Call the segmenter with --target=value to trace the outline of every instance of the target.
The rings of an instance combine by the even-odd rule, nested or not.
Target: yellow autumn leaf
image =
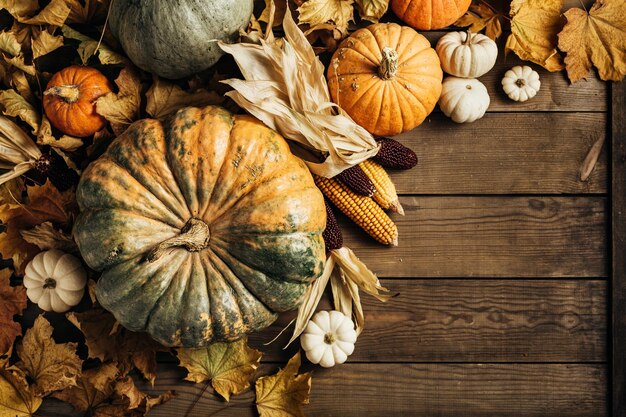
[[[491,7],[489,4],[482,2],[473,2],[467,12],[454,23],[455,26],[464,27],[469,27],[469,30],[475,33],[485,30],[485,35],[493,40],[498,39],[502,33],[501,20],[505,18],[504,14]]]
[[[40,33],[32,39],[32,44],[31,46],[34,60],[49,53],[57,49],[63,45],[63,36],[56,36],[52,34],[47,30],[40,30]]]
[[[309,403],[309,399],[311,387],[311,373],[297,374],[301,363],[301,355],[299,351],[295,356],[291,358],[286,366],[275,375],[263,377],[259,378],[256,382],[256,401],[257,409],[261,417],[285,417],[289,416],[300,417],[304,417],[301,407]]]
[[[81,0],[66,0],[66,2],[70,8],[70,12],[68,17],[66,23],[70,24],[74,23],[83,24],[90,23],[95,20],[96,21],[105,20],[110,2],[110,0],[85,0],[81,2]]]
[[[388,8],[389,0],[355,0],[361,18],[372,22],[377,23],[380,18],[384,15]]]
[[[127,58],[115,52],[103,43],[98,44],[98,41],[88,37],[73,29],[66,25],[64,25],[61,30],[65,37],[71,39],[78,40],[79,44],[77,48],[77,52],[83,64],[86,65],[90,57],[91,57],[97,54],[97,56],[101,64],[106,65],[128,64],[129,62]]]
[[[21,23],[32,25],[47,25],[61,27],[70,13],[70,7],[67,5],[66,0],[52,0],[47,6],[34,16],[30,17],[26,17],[18,15],[13,16]]]
[[[22,54],[12,57],[8,57],[4,56],[4,60],[10,65],[32,76],[36,76],[36,70],[34,64],[27,64],[24,56]]]
[[[17,117],[28,124],[33,129],[33,133],[38,132],[41,122],[41,117],[39,112],[35,108],[35,107],[13,89],[0,91],[0,106],[2,109],[2,114],[12,117]]]
[[[562,58],[557,50],[557,35],[563,27],[564,22],[560,12],[564,0],[513,0],[510,7],[511,25],[511,33],[508,38],[505,47],[506,52],[512,51],[523,60],[534,62],[552,72],[564,69]]]
[[[37,144],[44,146],[49,146],[66,151],[74,151],[83,145],[83,141],[81,139],[67,135],[64,135],[60,138],[56,138],[53,134],[51,125],[47,117],[44,115],[42,119],[40,128],[37,134]]]
[[[8,31],[0,32],[0,51],[7,53],[13,56],[19,55],[21,52],[21,45],[14,33]]]
[[[42,399],[34,395],[29,388],[28,384],[25,377],[19,369],[12,367],[5,369],[0,369],[0,417],[29,417],[34,415],[42,403]]]
[[[308,24],[313,27],[328,22],[332,22],[336,25],[337,29],[343,33],[347,33],[347,29],[350,21],[353,21],[353,4],[354,0],[308,0],[301,5],[298,9],[299,15],[299,23],[304,24]]]
[[[177,85],[155,77],[154,83],[146,93],[147,102],[146,103],[146,112],[155,118],[161,119],[177,111],[178,109],[189,106],[194,106],[199,107],[211,104],[219,104],[223,101],[223,97],[214,92],[201,89],[190,92],[185,91]]]
[[[602,80],[618,81],[623,79],[626,72],[626,5],[623,0],[597,0],[588,13],[578,8],[569,9],[565,14],[567,22],[559,36],[559,48],[566,52],[565,63],[569,79],[572,83],[587,77],[592,66],[596,67]]]
[[[228,401],[231,395],[240,393],[250,385],[250,381],[259,365],[262,353],[247,346],[247,337],[238,341],[230,343],[217,342],[205,348],[195,349],[177,349],[177,355],[180,361],[180,365],[188,370],[188,374],[184,379],[198,383],[210,380],[214,389]]]
[[[13,287],[10,284],[11,271],[8,269],[2,269],[0,272],[0,304],[2,307],[0,310],[0,356],[10,352],[16,337],[22,334],[20,324],[14,321],[13,317],[22,313],[27,304],[26,290],[23,286]]]
[[[0,9],[6,9],[12,16],[16,17],[20,16],[21,17],[31,16],[35,14],[39,9],[39,4],[38,0],[0,0]]]
[[[92,411],[101,406],[109,399],[114,392],[114,382],[119,373],[115,365],[110,363],[106,363],[84,371],[78,380],[77,385],[68,387],[61,391],[52,394],[53,397],[72,405],[76,411],[83,412]]]
[[[139,118],[139,114],[141,102],[141,94],[142,86],[138,74],[129,67],[125,67],[120,73],[115,82],[119,90],[118,94],[111,92],[101,97],[96,100],[96,112],[109,121],[114,132],[117,135],[121,134],[126,128],[131,123]]]
[[[26,331],[25,336],[17,347],[17,352],[20,359],[17,365],[33,382],[32,390],[36,395],[45,396],[52,392],[76,385],[77,379],[81,375],[82,360],[76,355],[77,343],[56,344],[52,337],[53,328],[43,316],[38,316],[32,328]]]

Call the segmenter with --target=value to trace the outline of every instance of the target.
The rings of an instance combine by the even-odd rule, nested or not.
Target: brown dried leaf
[[[0,205],[9,204],[19,204],[22,200],[22,194],[25,189],[24,181],[19,177],[8,181],[0,185]]]
[[[18,56],[21,52],[21,45],[14,33],[8,31],[0,32],[0,51],[4,52],[12,56]]]
[[[18,22],[31,25],[47,25],[61,27],[69,15],[70,11],[70,7],[67,5],[66,0],[52,0],[48,5],[37,14],[35,16],[26,18],[24,16],[14,15],[14,16]]]
[[[377,23],[382,16],[386,13],[389,4],[389,0],[355,0],[359,14],[362,19]]]
[[[83,412],[92,411],[105,404],[114,392],[114,382],[119,373],[117,368],[114,364],[106,363],[94,368],[85,370],[77,381],[77,385],[66,388],[64,390],[52,394],[53,397],[72,405],[76,411]]]
[[[106,44],[102,43],[98,46],[98,41],[90,38],[82,34],[66,25],[62,26],[62,32],[65,37],[80,41],[77,50],[83,64],[87,64],[89,58],[97,54],[100,63],[104,65],[112,65],[127,64],[129,63],[128,59],[109,48]]]
[[[180,361],[180,365],[188,370],[188,374],[184,379],[198,383],[210,380],[214,389],[228,401],[231,395],[238,394],[250,386],[250,381],[259,365],[262,353],[247,346],[247,338],[230,343],[216,342],[206,348],[194,349],[177,349],[177,355]]]
[[[57,139],[53,134],[51,125],[47,117],[44,115],[41,122],[41,126],[37,134],[37,144],[44,146],[46,145],[63,150],[71,152],[77,149],[83,145],[83,141],[81,139],[67,135],[63,135],[62,137]]]
[[[502,20],[507,18],[503,13],[494,9],[487,4],[481,1],[471,3],[469,10],[453,24],[456,26],[463,27],[469,27],[472,32],[477,33],[485,29],[485,35],[494,40],[498,39],[502,33]]]
[[[140,112],[142,86],[138,74],[131,67],[125,67],[120,73],[118,77],[115,81],[119,89],[119,93],[109,93],[101,97],[96,100],[96,111],[109,121],[114,132],[117,135],[121,134],[131,123],[139,118]]]
[[[21,231],[21,235],[25,241],[38,247],[43,250],[57,249],[67,253],[77,252],[78,248],[73,239],[68,235],[62,231],[55,228],[51,222],[45,222],[29,230]]]
[[[591,147],[582,164],[580,172],[580,180],[583,181],[587,181],[587,180],[593,171],[595,167],[602,150],[603,145],[605,141],[605,135],[601,135],[599,139],[597,139]]]
[[[81,373],[82,362],[76,353],[77,343],[56,344],[52,338],[53,329],[49,322],[42,316],[38,316],[33,327],[27,331],[17,349],[20,360],[16,365],[21,369],[35,382],[32,389],[37,396],[46,396],[52,392],[76,385],[77,379]]]
[[[41,30],[37,36],[33,37],[31,46],[34,60],[49,53],[57,49],[63,45],[63,36],[56,36],[52,34],[47,30]]]
[[[0,304],[2,307],[0,310],[0,355],[4,355],[12,350],[12,346],[17,336],[22,334],[20,324],[13,320],[13,315],[21,315],[27,304],[26,289],[22,286],[14,287],[10,286],[11,271],[8,269],[2,269],[0,272]]]
[[[22,97],[32,104],[36,104],[37,100],[32,92],[29,82],[25,72],[18,69],[14,69],[11,73],[9,82],[10,86],[16,90]]]
[[[288,416],[299,417],[305,417],[301,407],[309,403],[309,399],[311,387],[311,373],[298,374],[301,361],[301,356],[299,351],[295,356],[291,358],[286,366],[275,375],[263,377],[259,378],[256,382],[256,401],[257,409],[261,417],[284,417]]]
[[[60,225],[69,225],[77,210],[74,191],[59,192],[49,181],[42,186],[28,187],[28,199],[26,204],[5,204],[0,207],[0,221],[7,226],[4,233],[0,235],[0,252],[4,258],[12,258],[18,274],[23,275],[25,264],[40,251],[38,247],[25,241],[20,232],[24,230],[30,230],[35,226],[48,221]]]
[[[557,50],[557,35],[563,27],[564,22],[560,12],[564,0],[512,0],[510,12],[511,20],[511,33],[508,38],[505,47],[506,52],[512,51],[523,60],[530,61],[542,66],[552,72],[564,69],[562,58]]]
[[[106,17],[110,2],[110,0],[84,0],[84,6],[80,0],[66,0],[66,1],[70,8],[70,13],[66,21],[67,24],[71,24],[75,23],[82,24],[90,23],[93,21],[103,21]]]
[[[19,118],[32,127],[34,133],[39,130],[41,122],[41,115],[32,104],[31,104],[23,97],[13,89],[0,91],[0,105],[2,108],[2,113],[7,116]]]
[[[626,7],[623,0],[597,0],[588,13],[578,8],[572,8],[565,12],[567,23],[559,35],[559,48],[567,53],[565,61],[568,77],[572,83],[582,79],[586,78],[592,66],[596,67],[602,80],[618,81],[623,79],[626,74]]]
[[[146,112],[157,119],[162,119],[175,112],[180,108],[192,106],[200,107],[212,104],[219,104],[223,102],[223,97],[214,92],[201,89],[191,92],[185,91],[177,85],[161,79],[155,76],[154,82],[146,94],[147,99]]]
[[[31,391],[24,375],[19,368],[11,367],[4,369],[0,369],[0,417],[29,417],[34,415],[42,403],[42,399],[34,395]]]
[[[129,375],[115,382],[115,392],[120,398],[124,398],[128,400],[128,404],[126,406],[126,410],[136,410],[140,412],[144,415],[148,413],[153,407],[164,403],[172,399],[175,395],[173,391],[168,391],[158,396],[151,396],[137,388],[134,381]]]
[[[288,3],[294,3],[291,1],[280,1],[276,2],[272,0],[265,0],[265,7],[257,21],[268,23],[270,18],[271,8],[274,7],[274,14],[272,22],[272,26],[276,27],[280,26],[286,12],[288,8]]]
[[[4,58],[5,62],[14,67],[32,76],[36,76],[36,70],[34,64],[26,64],[24,56],[20,55],[12,57],[7,57],[5,54]]]
[[[354,0],[307,0],[298,8],[300,24],[307,24],[314,26],[325,23],[332,22],[337,26],[337,29],[343,33],[347,33],[349,22],[353,20],[353,12],[354,14],[353,4]]]
[[[22,17],[31,16],[35,14],[39,9],[39,4],[38,0],[0,0],[0,9],[6,9],[12,16],[16,17]]]

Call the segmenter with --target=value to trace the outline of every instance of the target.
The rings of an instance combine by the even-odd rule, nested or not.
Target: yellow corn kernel
[[[370,160],[367,160],[360,163],[359,165],[374,185],[376,189],[373,199],[383,208],[404,215],[404,211],[399,201],[395,186],[387,173],[383,167],[377,163]]]
[[[388,245],[398,246],[398,231],[396,225],[374,200],[370,197],[362,196],[355,193],[335,179],[326,178],[314,175],[315,183],[322,192],[331,202],[360,227],[371,236],[379,242]]]

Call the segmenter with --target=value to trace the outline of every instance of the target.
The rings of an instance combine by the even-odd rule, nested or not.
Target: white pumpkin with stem
[[[451,32],[441,37],[436,46],[436,50],[441,62],[442,69],[447,73],[454,76],[464,78],[476,78],[482,76],[492,69],[495,64],[497,58],[498,52],[497,44],[485,35],[468,32]]]
[[[318,311],[309,322],[301,337],[301,344],[309,361],[326,368],[343,363],[347,360],[348,356],[353,353],[357,335],[351,318],[338,311]]]
[[[506,72],[502,80],[503,89],[509,98],[515,101],[522,102],[534,97],[540,89],[541,84],[538,73],[528,66],[515,66]]]
[[[490,104],[490,98],[486,87],[479,81],[475,79],[468,79],[449,76],[443,81],[442,93],[439,100],[439,105],[444,114],[452,119],[455,123],[469,123],[474,121],[483,117]]]
[[[43,311],[52,311],[60,313],[68,311],[71,307],[76,305],[81,301],[87,281],[87,274],[79,259],[72,255],[58,250],[50,250],[39,253],[26,266],[23,283],[27,290],[27,295],[30,300],[38,305]]]

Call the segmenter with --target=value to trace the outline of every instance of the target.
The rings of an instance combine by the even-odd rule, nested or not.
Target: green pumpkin
[[[113,35],[117,38],[128,56],[138,67],[166,78],[176,79],[188,76],[206,69],[213,65],[223,53],[217,44],[217,40],[232,42],[236,41],[241,29],[246,29],[253,10],[253,0],[113,0],[110,7],[109,26]]]
[[[136,122],[112,143],[106,152],[84,171],[77,190],[77,200],[81,211],[75,223],[74,235],[83,258],[91,268],[103,272],[95,291],[101,306],[112,312],[121,324],[132,331],[147,331],[154,339],[167,346],[201,347],[216,341],[232,341],[269,326],[281,312],[297,307],[311,282],[321,274],[326,251],[321,235],[325,225],[324,201],[305,164],[291,153],[284,139],[252,117],[232,115],[222,108],[210,106],[202,109],[188,108],[180,110],[166,123],[148,119]]]

